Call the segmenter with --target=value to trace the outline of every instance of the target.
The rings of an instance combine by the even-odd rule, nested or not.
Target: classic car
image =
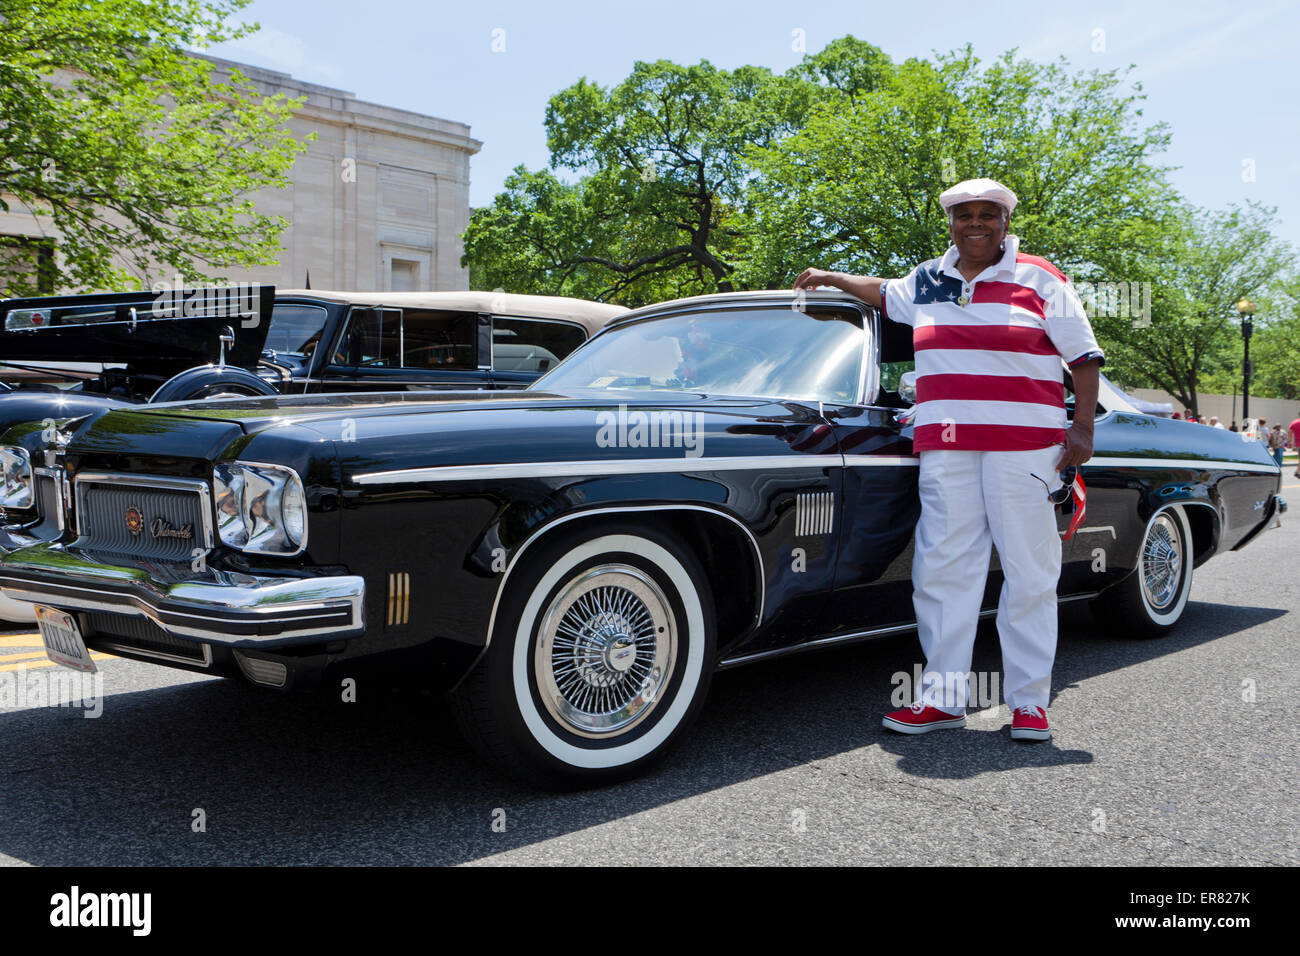
[[[271,286],[238,285],[218,288],[46,297],[0,301],[0,376],[8,374],[17,387],[0,383],[0,432],[20,422],[65,422],[126,405],[226,396],[329,391],[370,391],[524,387],[627,308],[571,298],[483,292],[364,293],[304,290],[275,291]],[[32,609],[0,594],[0,620],[32,620]]]
[[[364,663],[384,659],[448,689],[459,723],[475,748],[502,770],[548,786],[588,785],[641,771],[676,741],[700,709],[714,671],[914,628],[909,569],[919,496],[906,408],[911,332],[841,292],[717,294],[654,305],[620,317],[526,390],[295,396],[156,405],[116,410],[76,426],[38,471],[39,435],[20,428],[2,436],[10,524],[0,534],[0,586],[45,607],[43,628],[64,652],[90,649],[278,688],[336,686]],[[1257,536],[1282,512],[1279,469],[1260,446],[1230,433],[1137,413],[1117,390],[1104,384],[1087,482],[1086,519],[1066,544],[1060,601],[1092,601],[1115,631],[1154,636],[1174,626],[1185,610],[1194,567]],[[995,607],[1001,575],[993,565],[985,605]]]
[[[206,397],[302,392],[447,388],[520,388],[531,382],[627,308],[571,298],[484,292],[367,293],[297,290],[277,291],[271,286],[239,285],[163,292],[106,293],[0,300],[0,426],[18,420],[7,409],[41,391],[53,392],[44,379],[63,380],[57,392],[89,409],[148,401],[163,402]],[[20,387],[23,382],[38,381],[47,388]]]

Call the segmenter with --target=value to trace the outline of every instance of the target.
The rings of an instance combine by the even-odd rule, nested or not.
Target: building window
[[[420,262],[413,260],[395,258],[391,259],[390,289],[395,292],[420,291]]]
[[[53,240],[26,236],[0,235],[0,280],[3,297],[18,297],[38,295],[53,295],[56,287],[56,275]]]

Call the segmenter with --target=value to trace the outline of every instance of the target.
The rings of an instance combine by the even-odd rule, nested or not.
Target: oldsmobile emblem
[[[140,534],[144,526],[144,519],[140,509],[133,507],[129,507],[125,513],[125,522],[128,529],[134,536]]]
[[[151,524],[151,533],[153,538],[172,538],[188,540],[193,539],[193,527],[191,523],[178,528],[172,525],[163,517],[155,517]]]

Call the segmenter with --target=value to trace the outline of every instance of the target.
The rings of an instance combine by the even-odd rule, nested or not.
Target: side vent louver
[[[834,497],[832,492],[798,493],[796,500],[796,537],[828,534],[833,531],[834,507]]]
[[[401,572],[388,574],[388,589],[386,627],[405,626],[409,621],[410,591],[409,573]]]

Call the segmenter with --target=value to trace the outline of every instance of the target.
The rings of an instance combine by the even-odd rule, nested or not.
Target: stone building
[[[290,75],[208,56],[220,75],[235,67],[267,95],[307,96],[289,125],[297,138],[314,131],[317,137],[296,160],[290,172],[291,185],[284,189],[259,191],[253,198],[260,213],[283,216],[289,224],[281,235],[282,254],[276,266],[229,271],[230,281],[268,282],[282,288],[302,288],[308,279],[314,288],[366,291],[402,291],[467,290],[469,272],[460,266],[461,235],[468,222],[470,159],[481,147],[466,124],[358,100],[353,93],[295,79]],[[26,237],[43,250],[57,250],[57,236],[48,220],[42,222],[16,202],[10,212],[0,212],[0,235]]]

